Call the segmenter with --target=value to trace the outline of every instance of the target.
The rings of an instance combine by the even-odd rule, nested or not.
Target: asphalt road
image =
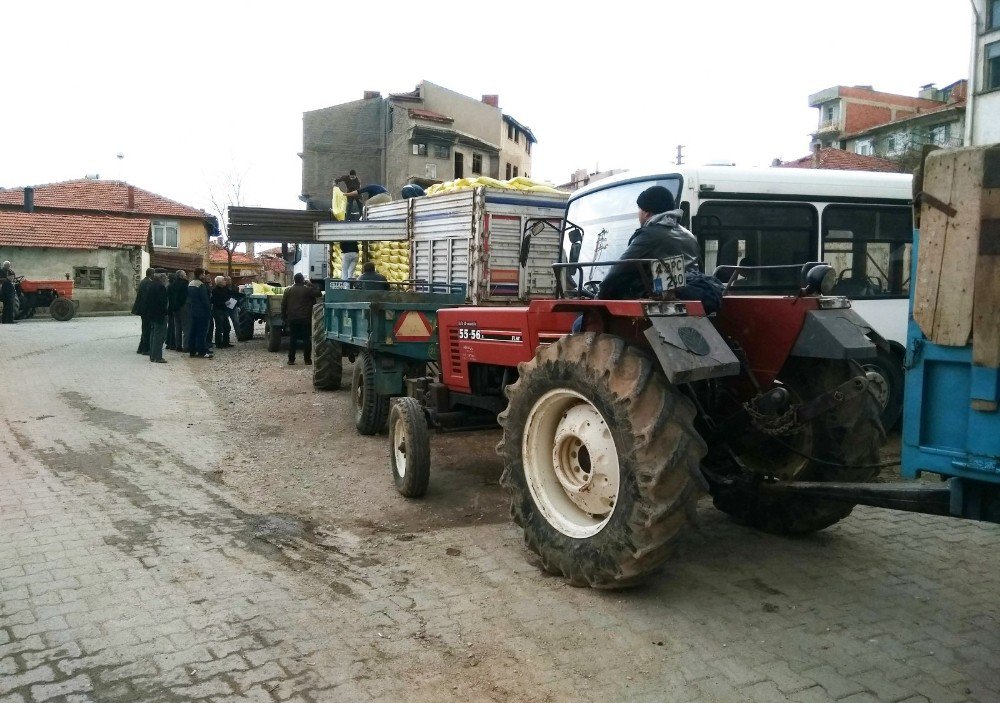
[[[344,393],[313,394],[307,367],[286,367],[284,355],[268,354],[259,338],[205,361],[169,353],[163,366],[134,354],[139,328],[136,317],[28,321],[0,330],[0,702],[64,701],[999,701],[1000,691],[1000,527],[862,508],[833,528],[806,538],[787,540],[739,527],[703,501],[699,529],[686,539],[682,553],[648,586],[616,594],[576,589],[543,574],[531,563],[507,511],[493,447],[497,432],[435,437],[433,483],[425,501],[406,501],[395,494],[388,476],[386,439],[353,434]]]

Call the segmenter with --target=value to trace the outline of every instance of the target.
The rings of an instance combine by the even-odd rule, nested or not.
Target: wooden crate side
[[[980,203],[982,194],[983,154],[982,149],[958,149],[932,154],[928,159],[923,191],[955,208],[952,218],[926,203],[922,206],[920,251],[914,305],[914,318],[931,342],[947,346],[966,346],[972,334],[973,299],[979,238]]]
[[[983,186],[979,224],[980,228],[974,299],[973,341],[973,364],[1000,369],[1000,147],[995,146],[985,151],[983,169]]]

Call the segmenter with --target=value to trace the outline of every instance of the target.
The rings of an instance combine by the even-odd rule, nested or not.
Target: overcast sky
[[[171,1],[167,2],[6,2],[0,17],[0,60],[7,73],[0,99],[0,188],[46,183],[94,174],[124,180],[187,204],[208,209],[210,185],[242,172],[247,205],[300,208],[301,112],[361,98],[363,91],[408,92],[423,78],[468,95],[499,94],[501,109],[536,132],[532,176],[560,183],[575,169],[648,168],[673,163],[676,144],[685,144],[686,162],[733,161],[740,165],[767,165],[775,157],[787,160],[805,155],[818,115],[807,104],[807,95],[834,85],[872,84],[878,90],[914,95],[923,83],[945,85],[968,76],[971,14],[969,0],[840,0],[831,4],[806,0],[609,2],[428,2],[384,3]]]

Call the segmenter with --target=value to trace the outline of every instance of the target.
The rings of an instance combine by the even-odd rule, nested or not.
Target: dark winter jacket
[[[700,248],[694,235],[678,223],[682,210],[673,210],[653,216],[630,237],[628,246],[619,259],[657,259],[680,255],[684,257],[686,269],[697,272]],[[599,299],[636,299],[648,296],[638,264],[615,264],[601,284]]]
[[[130,313],[134,315],[145,316],[146,312],[147,298],[149,289],[153,281],[151,277],[145,277],[140,283],[138,287],[136,297]]]
[[[375,271],[370,272],[364,272],[358,277],[354,286],[356,288],[366,290],[390,290],[390,287],[385,276]]]
[[[158,280],[154,279],[151,283],[147,290],[145,300],[145,309],[144,316],[154,320],[160,320],[166,316],[168,309],[168,292],[166,286]]]
[[[226,307],[226,301],[235,296],[232,293],[226,286],[217,285],[212,289],[211,296],[212,309],[216,311],[227,311],[231,308]]]
[[[311,320],[313,305],[322,294],[320,290],[310,284],[297,283],[285,290],[282,299],[282,318],[288,322]]]
[[[192,280],[188,286],[187,299],[187,303],[192,317],[210,317],[212,308],[207,287],[201,280]]]
[[[177,277],[168,287],[169,312],[176,313],[180,311],[185,305],[187,298],[189,281],[185,278]]]

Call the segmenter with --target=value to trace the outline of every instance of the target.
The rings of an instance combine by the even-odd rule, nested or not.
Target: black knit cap
[[[639,195],[636,202],[639,208],[652,214],[658,214],[676,209],[673,195],[665,187],[657,185],[646,189]]]

